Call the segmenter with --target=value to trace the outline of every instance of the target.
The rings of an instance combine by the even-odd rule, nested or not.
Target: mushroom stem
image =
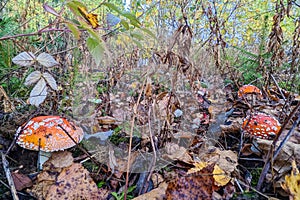
[[[43,151],[40,150],[38,154],[38,158],[37,167],[38,170],[42,170],[43,166],[43,165],[51,156],[51,152],[47,152]]]

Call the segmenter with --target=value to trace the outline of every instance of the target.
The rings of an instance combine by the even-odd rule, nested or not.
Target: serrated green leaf
[[[69,22],[67,22],[67,25],[68,27],[72,32],[75,38],[78,40],[80,39],[81,32],[79,31],[78,27],[73,24]]]
[[[32,84],[37,82],[41,77],[41,72],[39,71],[34,71],[31,73],[26,77],[24,85],[28,86]]]
[[[36,58],[34,54],[31,52],[22,52],[16,56],[12,59],[12,62],[18,65],[23,66],[30,66],[34,64]]]
[[[126,23],[126,21],[122,19],[120,22],[121,25],[127,30],[129,30],[129,25],[127,21]]]
[[[95,60],[96,64],[99,65],[103,57],[103,56],[105,49],[102,42],[101,41],[96,39],[92,37],[88,37],[86,42],[87,44],[87,46],[90,52]]]

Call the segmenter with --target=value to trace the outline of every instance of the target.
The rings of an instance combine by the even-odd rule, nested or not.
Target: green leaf
[[[82,7],[86,9],[87,9],[85,5],[82,3],[78,1],[71,1],[67,3],[67,5],[74,14],[78,16],[81,16],[81,14],[78,10],[78,7]]]
[[[152,38],[156,39],[156,37],[154,33],[152,33],[149,29],[145,28],[140,28],[140,30],[144,31],[146,33],[152,37]]]
[[[72,32],[75,38],[78,40],[80,39],[80,34],[81,34],[78,28],[78,27],[73,24],[69,22],[67,22],[67,25],[68,27]]]
[[[129,30],[129,25],[127,21],[126,23],[126,21],[122,19],[120,22],[121,25],[127,30]]]
[[[86,40],[87,46],[90,52],[95,60],[96,64],[99,65],[103,57],[103,56],[105,49],[102,42],[100,40],[90,37]]]
[[[130,20],[130,23],[136,27],[138,27],[139,28],[141,24],[136,17],[136,16],[131,13],[127,12],[122,13],[120,14]]]
[[[143,47],[143,45],[138,41],[134,39],[132,39],[132,40],[138,47],[142,49]]]
[[[106,3],[108,2],[102,4],[107,7],[108,7],[108,8],[113,10],[120,14],[122,14],[122,10],[121,12],[118,7],[115,5],[111,3]]]
[[[136,32],[133,32],[129,34],[134,38],[138,39],[139,40],[143,40],[144,38],[144,36],[139,33]]]

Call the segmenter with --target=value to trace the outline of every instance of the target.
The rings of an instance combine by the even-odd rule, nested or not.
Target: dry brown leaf
[[[198,156],[201,161],[205,162],[214,163],[220,167],[223,170],[230,175],[231,172],[233,172],[238,164],[237,159],[237,154],[234,152],[230,150],[226,150],[222,151],[219,149],[215,147],[211,147],[207,152],[205,152]]]
[[[132,200],[163,200],[165,197],[165,192],[168,186],[169,185],[165,182],[162,183],[156,188],[147,193],[146,193],[135,198]]]
[[[43,171],[37,176],[37,181],[33,187],[29,192],[38,199],[75,199],[105,199],[108,195],[109,191],[102,189],[98,189],[96,184],[95,184],[90,176],[88,171],[79,163],[72,163],[73,158],[72,158],[70,153],[63,152],[59,152],[51,156],[51,157],[44,165]]]
[[[178,199],[182,200],[199,199],[212,199],[212,195],[214,191],[218,190],[219,188],[218,186],[214,185],[214,180],[213,176],[214,164],[212,164],[207,166],[200,171],[171,181],[168,186],[166,192],[166,199],[169,200]]]
[[[78,163],[75,163],[69,167],[63,169],[59,176],[57,177],[56,184],[51,185],[45,199],[101,199],[105,199],[108,194],[108,191],[98,189],[97,186],[89,175],[89,172]]]
[[[188,153],[187,149],[174,143],[166,143],[165,148],[166,152],[162,157],[165,159],[169,159],[173,161],[175,160],[180,161],[191,164],[194,163],[193,159],[191,157]]]
[[[228,184],[231,179],[219,166],[215,164],[214,167],[213,172],[214,184],[218,186],[224,186]],[[201,162],[196,162],[198,163],[194,163],[194,165],[195,167],[188,170],[187,174],[192,174],[200,171],[204,168],[212,164],[213,163]]]
[[[273,164],[273,168],[276,172],[281,174],[285,173],[290,170],[291,162],[292,159],[295,159],[297,163],[300,163],[300,144],[297,144],[290,141],[289,141],[287,142],[286,142],[282,149],[279,153],[274,163]],[[262,139],[257,139],[258,148],[262,151],[264,155],[267,155],[272,143],[272,141],[270,141]],[[281,141],[280,141],[276,143],[279,144],[280,144]]]
[[[13,172],[12,175],[13,180],[15,185],[16,190],[19,191],[23,190],[24,189],[32,186],[33,184],[30,178],[27,176],[21,173],[17,172]]]
[[[53,152],[52,155],[48,161],[44,163],[43,168],[45,168],[45,170],[50,170],[50,168],[61,168],[68,167],[72,164],[74,160],[71,153],[67,151],[59,151],[57,152]]]

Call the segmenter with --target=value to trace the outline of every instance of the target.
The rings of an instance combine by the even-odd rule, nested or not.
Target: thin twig
[[[19,34],[15,35],[4,36],[0,38],[0,41],[5,40],[21,37],[25,37],[39,35],[43,33],[52,32],[72,32],[68,29],[62,29],[50,28],[48,29],[44,29],[46,30],[39,31],[32,33]]]
[[[8,161],[6,159],[5,154],[4,154],[1,152],[3,166],[4,172],[5,170],[6,177],[8,181],[11,192],[11,194],[14,200],[19,200],[18,195],[17,197],[17,192],[10,172],[9,165]]]

